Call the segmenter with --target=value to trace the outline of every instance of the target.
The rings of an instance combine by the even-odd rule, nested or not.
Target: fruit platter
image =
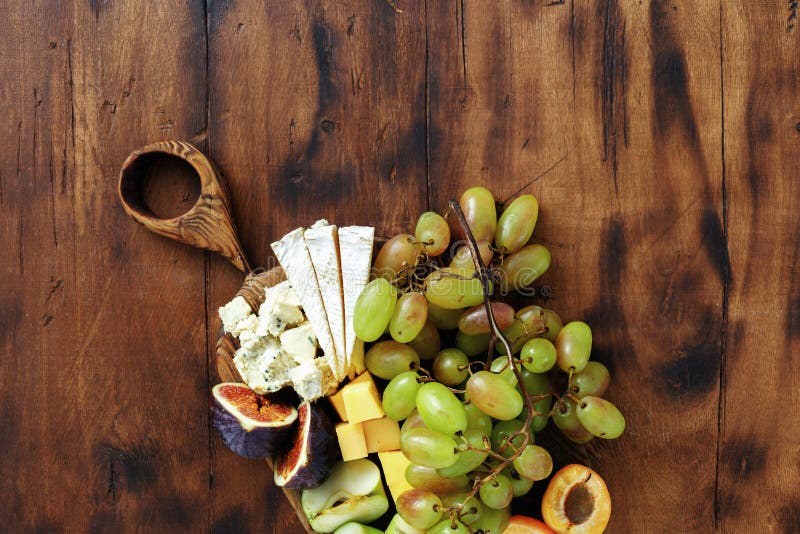
[[[324,219],[292,231],[270,245],[281,267],[249,274],[239,292],[219,309],[220,335],[217,346],[217,369],[221,381],[213,387],[211,406],[214,427],[229,450],[247,459],[265,461],[308,532],[347,534],[603,533],[611,517],[611,496],[600,474],[579,463],[555,467],[551,453],[535,437],[550,424],[578,447],[594,439],[616,439],[625,429],[625,417],[604,395],[610,384],[609,370],[592,358],[592,329],[578,318],[564,318],[536,303],[536,282],[551,266],[551,253],[534,239],[539,207],[535,196],[524,193],[500,205],[486,187],[470,187],[442,213],[423,212],[408,233],[381,240],[371,226],[336,225]],[[512,501],[525,497],[535,486],[545,488],[540,502],[525,513],[511,514]]]

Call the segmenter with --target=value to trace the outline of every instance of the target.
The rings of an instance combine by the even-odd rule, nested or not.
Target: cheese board
[[[294,229],[270,245],[281,266],[268,271],[252,270],[237,237],[227,196],[214,166],[191,144],[160,143],[132,153],[121,172],[119,194],[127,212],[152,231],[220,254],[247,274],[237,293],[219,309],[220,323],[214,364],[219,380],[211,392],[211,418],[220,438],[231,451],[245,458],[265,460],[307,533],[373,533],[378,520],[388,534],[458,532],[493,534],[539,522],[528,514],[511,517],[511,501],[528,493],[536,481],[548,484],[541,503],[541,532],[603,533],[611,515],[610,493],[600,475],[584,465],[568,465],[555,472],[552,454],[533,438],[551,422],[569,440],[580,445],[595,439],[617,439],[625,429],[624,415],[604,397],[611,378],[607,367],[591,358],[592,327],[579,320],[564,323],[556,312],[535,304],[519,305],[520,296],[530,296],[534,282],[550,268],[550,250],[532,241],[539,201],[528,193],[499,203],[488,189],[477,185],[449,202],[446,213],[421,213],[413,234],[400,234],[383,241],[374,255],[375,228],[363,226],[339,227],[324,220]],[[138,190],[149,161],[163,156],[185,158],[201,176],[201,196],[187,214],[161,221],[149,213]]]

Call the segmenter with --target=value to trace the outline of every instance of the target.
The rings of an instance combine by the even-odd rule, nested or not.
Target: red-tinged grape
[[[414,370],[419,367],[420,361],[418,354],[410,346],[391,340],[386,340],[375,344],[366,352],[365,361],[367,370],[374,375],[385,380],[391,380],[396,376],[401,373]]]
[[[572,399],[562,399],[556,408],[552,417],[554,423],[567,438],[576,443],[583,444],[590,441],[595,437],[581,423],[577,416],[576,405]]]
[[[405,419],[413,412],[416,407],[416,396],[422,384],[418,382],[418,374],[413,371],[407,371],[399,374],[392,379],[387,386],[384,391],[382,399],[382,405],[387,417],[395,421],[399,421]]]
[[[460,452],[456,461],[453,465],[443,468],[438,469],[439,474],[446,477],[455,477],[465,475],[479,467],[484,461],[489,453],[478,450],[468,450],[466,444],[459,443]],[[484,442],[485,435],[477,430],[471,429],[463,432],[463,437],[472,448],[477,449],[486,449]]]
[[[507,458],[511,456],[523,445],[525,438],[523,434],[518,434],[512,440],[510,438],[524,429],[524,422],[516,419],[506,421],[500,421],[494,425],[491,436],[492,449]],[[531,444],[533,437],[531,434]]]
[[[572,391],[579,399],[590,395],[600,397],[606,392],[610,382],[610,374],[606,366],[601,363],[594,361],[589,361],[586,366],[582,371],[573,374],[571,382]]]
[[[406,457],[413,463],[433,468],[443,468],[454,464],[457,459],[457,445],[453,438],[426,428],[413,428],[401,434],[401,448]]]
[[[427,321],[428,307],[427,300],[423,294],[419,292],[413,291],[401,295],[398,299],[389,323],[389,330],[392,338],[399,343],[409,343],[416,338],[423,328]]]
[[[441,519],[442,513],[441,509],[442,503],[439,497],[435,494],[429,491],[418,489],[412,489],[404,492],[399,496],[396,502],[397,513],[409,524],[420,529],[426,529],[434,525]]]
[[[417,336],[407,344],[417,352],[421,360],[429,360],[435,357],[441,349],[441,339],[438,331],[429,320],[423,327]]]
[[[428,255],[433,256],[438,256],[445,252],[449,246],[451,233],[447,222],[440,214],[433,212],[424,212],[418,219],[415,231],[416,240],[423,246]]]
[[[416,400],[417,411],[422,418],[426,426],[432,430],[448,435],[453,435],[458,432],[463,432],[467,427],[467,417],[460,400],[443,384],[436,382],[429,382],[422,385],[417,393]]]
[[[470,357],[481,355],[485,355],[489,346],[491,338],[491,334],[480,334],[473,336],[466,335],[459,331],[456,333],[455,340],[456,347]]]
[[[474,272],[475,268],[473,256],[468,245],[463,245],[458,248],[453,256],[449,265],[450,268],[466,270],[468,272]],[[494,252],[489,241],[477,241],[478,252],[482,261],[485,266],[489,266],[493,258]]]
[[[406,234],[400,234],[393,237],[386,242],[380,250],[373,265],[373,271],[376,277],[383,278],[390,282],[400,278],[405,278],[407,275],[416,265],[418,257],[422,254],[422,248],[413,236]]]
[[[416,488],[426,490],[441,495],[456,492],[466,489],[470,484],[470,480],[466,475],[462,475],[453,477],[446,477],[439,474],[437,469],[423,466],[412,463],[406,467],[405,476],[407,482]]]
[[[414,409],[408,416],[403,423],[401,427],[401,440],[403,434],[412,429],[417,428],[425,428],[424,422],[416,409]]]
[[[548,340],[544,338],[535,338],[526,342],[521,349],[520,358],[523,366],[529,371],[535,373],[544,373],[550,370],[555,364],[557,360],[557,353],[554,345]]]
[[[512,386],[517,386],[518,381],[514,372],[509,363],[507,356],[500,356],[492,361],[490,368],[490,371],[497,374]],[[521,369],[519,363],[516,364],[517,369]]]
[[[528,445],[518,457],[513,460],[513,466],[515,470],[520,476],[535,481],[543,480],[549,476],[552,471],[553,465],[552,457],[543,447],[536,445]]]
[[[545,330],[542,336],[555,344],[558,335],[564,323],[555,311],[547,309],[542,309],[545,317]]]
[[[448,267],[437,270],[429,274],[425,282],[425,295],[429,302],[439,307],[447,309],[458,309],[473,306],[483,301],[483,287],[481,281],[470,272],[463,270],[452,269]]]
[[[485,506],[494,509],[502,509],[509,506],[514,496],[514,490],[510,479],[506,475],[499,474],[482,485],[479,491],[479,495],[482,502]]]
[[[617,407],[611,402],[599,397],[591,396],[587,396],[582,398],[576,409],[577,417],[583,427],[595,436],[607,439],[614,439],[620,436],[624,432],[625,426],[625,421],[624,417]]]
[[[463,311],[462,309],[447,309],[437,306],[429,301],[428,306],[428,321],[436,328],[440,330],[455,330],[458,326],[458,321]]]
[[[537,279],[546,272],[550,265],[551,257],[549,250],[543,246],[538,244],[526,246],[505,258],[503,263],[499,270],[501,290],[505,293],[511,290],[518,290],[529,286]]]
[[[359,296],[355,305],[353,322],[354,330],[359,339],[369,342],[377,340],[387,327],[394,311],[397,300],[397,289],[380,277],[368,283]]]
[[[482,303],[464,311],[460,317],[458,323],[458,327],[461,332],[467,335],[490,334],[492,330],[486,311],[486,306]],[[498,327],[501,331],[511,326],[515,318],[514,313],[514,309],[508,304],[501,302],[491,302],[493,316]]]
[[[471,402],[467,402],[463,406],[468,418],[467,428],[477,430],[483,434],[489,436],[492,432],[493,425],[491,417],[483,412]]]
[[[486,241],[491,242],[494,238],[497,222],[497,218],[495,201],[491,193],[485,187],[472,187],[464,192],[461,197],[459,202],[470,229],[476,241]]]
[[[516,317],[512,325],[503,331],[504,336],[508,339],[512,346],[512,353],[518,353],[527,341],[544,333],[546,329],[546,319],[544,311],[540,306],[532,305],[520,309],[516,314]],[[497,349],[500,354],[505,354],[505,348],[501,342],[496,344]]]
[[[533,233],[538,216],[538,202],[535,196],[528,194],[517,197],[505,208],[498,220],[495,237],[495,244],[500,251],[509,254],[517,251],[529,241]]]
[[[445,385],[453,387],[457,386],[467,379],[469,359],[465,353],[455,348],[450,348],[442,350],[434,359],[432,366],[432,373],[435,379]]]
[[[557,337],[555,345],[557,353],[557,362],[560,369],[565,372],[578,372],[582,371],[589,361],[592,343],[592,333],[590,328],[586,323],[579,321],[573,321],[563,326]]]
[[[501,420],[508,420],[516,418],[522,410],[523,404],[523,398],[517,390],[499,375],[488,371],[479,371],[471,376],[467,381],[466,390],[469,399],[482,411],[493,418]]]
[[[471,497],[467,498],[468,494],[465,492],[459,492],[446,495],[441,498],[444,506],[449,508],[455,506],[459,506],[463,504],[459,518],[460,521],[467,525],[471,525],[477,522],[483,511],[483,506],[477,497]]]

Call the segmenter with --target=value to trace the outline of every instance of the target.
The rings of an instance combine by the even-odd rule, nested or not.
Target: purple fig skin
[[[309,489],[320,485],[329,475],[338,455],[338,441],[333,423],[325,411],[314,403],[304,401],[299,408],[297,432],[290,449],[276,458],[274,465],[274,479],[276,486],[292,489]]]
[[[233,386],[247,389],[244,384],[219,384],[212,389],[212,420],[224,443],[234,452],[243,457],[251,459],[258,459],[269,458],[284,446],[297,419],[298,412],[294,407],[271,400],[267,401],[274,407],[273,413],[266,414],[275,418],[270,421],[262,411],[259,419],[251,418],[239,411],[233,401],[223,402],[225,390],[224,386]],[[253,402],[263,402],[268,397],[260,397],[260,401],[255,400],[259,397],[253,392]]]

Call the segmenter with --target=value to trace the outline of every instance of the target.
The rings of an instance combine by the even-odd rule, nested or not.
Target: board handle
[[[218,171],[210,160],[198,149],[189,143],[181,141],[163,141],[146,146],[131,153],[125,161],[119,176],[118,194],[123,207],[128,215],[154,233],[200,248],[216,252],[226,258],[241,271],[248,273],[251,269],[237,234],[233,220],[230,201]],[[170,219],[159,219],[145,203],[142,192],[149,168],[162,158],[178,158],[188,163],[196,173],[200,182],[200,194],[194,206],[185,213]]]

